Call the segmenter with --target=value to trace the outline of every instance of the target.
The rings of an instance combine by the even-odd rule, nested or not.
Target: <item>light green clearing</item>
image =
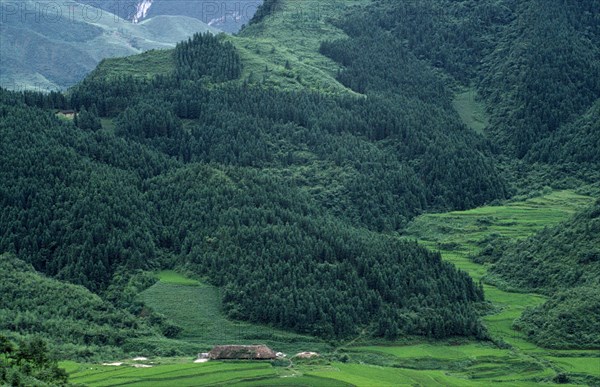
[[[104,59],[89,76],[94,78],[97,77],[110,79],[119,76],[130,76],[136,78],[143,78],[150,79],[158,75],[166,75],[172,73],[175,65],[173,54],[173,50],[151,50],[141,54],[119,58],[112,58]]]
[[[107,118],[101,118],[101,122],[102,128],[110,132],[114,133],[116,125],[115,124],[113,119]]]
[[[487,378],[482,380],[470,379],[442,370],[418,370],[375,366],[371,365],[334,363],[331,367],[324,367],[311,371],[307,371],[308,374],[322,376],[343,381],[358,386],[372,387],[375,386],[412,386],[488,386],[496,381],[501,382],[492,378]],[[540,384],[533,382],[511,381],[506,385],[517,386],[534,386]]]
[[[164,284],[180,285],[184,285],[199,286],[200,282],[196,280],[187,277],[175,271],[171,270],[165,270],[157,273],[157,276],[160,282]]]
[[[469,258],[479,250],[478,242],[492,234],[518,239],[526,238],[543,228],[557,224],[593,202],[592,198],[576,194],[572,191],[558,191],[545,196],[499,206],[488,206],[472,210],[439,214],[430,214],[419,217],[408,227],[407,236],[418,240],[424,245],[441,253],[443,257],[471,275],[477,281],[487,274],[487,266],[476,264]],[[523,335],[512,329],[512,322],[520,316],[524,309],[542,303],[546,298],[536,294],[507,292],[490,285],[484,285],[486,299],[499,308],[501,312],[484,317],[484,323],[493,336],[512,345],[515,353],[525,362],[533,360],[543,365],[546,370],[582,373],[597,376],[597,371],[591,373],[589,365],[596,363],[600,369],[600,354],[587,351],[591,358],[569,357],[569,353],[577,357],[581,351],[547,351],[526,340]],[[548,355],[552,354],[562,355],[561,362],[556,362],[556,358]],[[439,347],[440,353],[448,351],[447,347]]]
[[[335,77],[340,65],[319,53],[321,41],[342,39],[347,37],[344,32],[330,23],[329,19],[343,14],[345,9],[357,5],[369,4],[369,0],[330,0],[326,2],[314,0],[295,1],[291,0],[282,0],[281,9],[276,15],[267,18],[259,25],[250,26],[238,36],[231,38],[243,57],[245,67],[243,78],[253,82],[263,83],[269,86],[287,89],[311,89],[337,93],[354,93],[336,81]]]
[[[543,302],[545,298],[534,294],[504,292],[493,286],[485,285],[486,298],[501,309],[500,313],[485,317],[484,322],[494,336],[511,344],[513,348],[499,349],[488,343],[467,342],[460,345],[421,343],[410,345],[365,345],[347,348],[351,363],[320,361],[316,364],[298,362],[291,368],[275,366],[269,363],[251,362],[212,362],[201,364],[191,364],[192,359],[157,359],[155,367],[138,369],[127,366],[116,367],[78,364],[67,362],[61,364],[71,375],[71,382],[95,386],[114,385],[153,386],[205,385],[284,386],[326,386],[351,385],[371,387],[413,385],[436,386],[488,386],[496,383],[511,386],[532,386],[549,383],[557,372],[567,372],[573,380],[583,383],[590,377],[600,378],[600,355],[593,351],[546,350],[528,342],[511,328],[512,321],[519,316],[525,307]],[[527,237],[544,226],[556,224],[592,202],[592,198],[561,190],[542,197],[500,206],[490,206],[468,211],[424,215],[415,220],[408,229],[407,236],[441,252],[444,258],[453,262],[477,279],[485,275],[486,267],[470,262],[469,255],[476,252],[478,241],[493,232],[517,238]],[[330,352],[332,348],[312,338],[275,330],[268,327],[230,321],[222,314],[219,290],[195,280],[191,280],[173,271],[158,272],[160,281],[139,296],[149,305],[184,328],[182,340],[208,349],[209,344],[262,342],[289,354],[302,350],[314,350],[324,353]],[[383,361],[387,365],[356,364],[370,357],[375,356],[374,362]]]
[[[485,129],[489,123],[485,107],[485,105],[478,99],[476,91],[472,88],[456,94],[453,101],[453,106],[461,118],[465,125],[478,133],[483,134]]]
[[[184,329],[178,339],[195,344],[199,351],[204,350],[209,350],[212,346],[222,344],[267,344],[277,351],[294,353],[302,351],[325,351],[330,350],[330,346],[312,337],[291,333],[261,325],[229,320],[222,310],[221,295],[219,289],[196,280],[187,278],[173,271],[163,271],[158,274],[160,281],[140,294],[140,299],[152,309],[166,316],[174,323]]]
[[[115,386],[119,385],[138,386],[212,385],[258,379],[275,376],[275,370],[267,363],[232,363],[211,362],[198,364],[169,364],[148,368],[135,368],[129,365],[117,366],[89,366],[74,364],[63,364],[67,369],[70,375],[70,382],[98,386]]]

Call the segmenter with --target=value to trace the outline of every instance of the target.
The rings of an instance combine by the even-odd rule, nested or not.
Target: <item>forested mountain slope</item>
[[[515,11],[515,18],[502,35],[495,52],[486,59],[481,87],[488,99],[497,105],[493,115],[501,140],[513,147],[519,157],[527,154],[533,145],[584,113],[600,95],[600,54],[598,22],[600,1],[532,1],[519,4]]]
[[[499,277],[504,283],[517,288],[551,295],[550,300],[541,306],[526,312],[515,325],[525,331],[535,342],[547,347],[571,347],[598,348],[600,344],[599,338],[597,334],[600,328],[600,299],[598,291],[600,287],[600,201],[593,206],[578,214],[570,220],[554,227],[548,228],[528,239],[508,247],[492,267],[493,278]]]
[[[594,162],[594,155],[600,153],[596,141],[586,141],[585,133],[579,129],[581,116],[593,114],[592,106],[600,96],[600,11],[600,2],[593,0],[583,2],[570,0],[550,1],[499,0],[467,1],[429,0],[414,2],[400,2],[389,0],[379,0],[363,8],[358,8],[339,22],[342,28],[355,39],[370,34],[382,38],[389,37],[415,55],[450,75],[459,83],[477,88],[487,105],[491,123],[489,131],[495,141],[511,156],[526,157],[532,161],[548,161],[548,140],[559,149],[550,157],[554,163],[572,162]],[[572,146],[573,142],[587,144],[580,156]],[[569,143],[555,141],[557,137],[571,137]],[[380,50],[376,58],[382,57]]]
[[[576,145],[595,137],[597,87],[595,41],[585,38],[595,33],[593,9],[576,2],[556,9],[544,2],[511,0],[401,2],[380,0],[353,8],[329,8],[316,18],[297,16],[293,1],[268,0],[239,38],[198,34],[172,49],[106,62],[65,95],[0,92],[0,199],[0,251],[9,252],[45,274],[83,286],[110,299],[122,272],[182,268],[222,288],[228,316],[328,338],[348,338],[360,333],[391,339],[406,335],[488,337],[472,305],[483,300],[483,291],[463,272],[413,242],[398,241],[395,233],[422,212],[471,208],[509,197],[511,189],[497,165],[497,153],[533,162],[546,149],[559,143],[565,150],[542,160],[560,165],[569,162],[594,164],[595,141],[584,148]],[[538,42],[548,24],[528,22],[539,10],[561,13],[560,21],[569,37],[551,40],[562,47],[575,38],[573,73],[562,79],[564,61],[550,61],[542,73],[553,82],[534,88],[535,66],[551,53],[498,55],[498,50]],[[465,126],[451,102],[459,85],[478,88],[488,105],[491,127],[487,138]],[[80,111],[74,122],[56,117],[54,109],[71,107]],[[550,115],[539,99],[547,96],[559,105]],[[503,84],[514,66],[518,71],[513,84]],[[113,302],[126,308],[132,305],[114,296]],[[585,90],[574,98],[578,86]]]
[[[47,277],[37,272],[28,264],[9,254],[2,254],[0,258],[0,268],[2,272],[0,308],[0,332],[8,334],[18,341],[39,338],[50,339],[49,356],[55,356],[84,359],[99,355],[114,354],[121,354],[123,348],[129,340],[141,337],[148,337],[160,334],[159,330],[150,326],[147,320],[120,309],[81,286],[69,284]]]
[[[113,274],[120,267],[148,269],[182,265],[224,287],[226,307],[231,316],[329,337],[354,334],[361,326],[378,336],[395,337],[399,334],[434,335],[484,335],[470,303],[483,299],[480,289],[464,274],[414,244],[395,241],[375,232],[399,229],[409,218],[426,209],[467,207],[505,196],[505,186],[490,163],[486,141],[462,126],[456,114],[451,114],[443,83],[428,70],[420,71],[416,62],[407,61],[423,91],[415,97],[418,86],[406,91],[400,107],[377,92],[365,97],[270,89],[240,81],[244,64],[234,46],[219,37],[199,35],[179,45],[173,54],[173,70],[150,79],[115,75],[107,78],[95,74],[70,92],[70,101],[54,101],[86,108],[74,126],[36,108],[10,102],[19,96],[5,92],[2,111],[4,180],[11,183],[3,187],[4,230],[1,247],[33,263],[38,270],[101,292],[111,284]],[[97,130],[95,113],[113,118],[116,131]],[[49,99],[28,95],[25,102],[43,107]],[[427,117],[426,109],[432,109],[437,97],[442,106],[434,117]],[[374,76],[384,76],[381,68]],[[430,98],[429,106],[420,100]]]

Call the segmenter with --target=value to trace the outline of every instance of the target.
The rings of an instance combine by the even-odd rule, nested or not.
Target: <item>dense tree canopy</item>
[[[569,220],[557,226],[545,229],[527,240],[506,246],[498,257],[491,270],[496,281],[516,288],[548,294],[551,298],[543,305],[529,310],[515,323],[515,327],[527,333],[530,338],[541,345],[556,348],[566,347],[583,348],[598,348],[600,344],[597,333],[600,326],[600,298],[598,292],[600,285],[600,202],[597,203]]]
[[[3,171],[2,208],[0,248],[30,262],[38,270],[104,294],[114,288],[115,274],[123,269],[151,269],[177,265],[204,276],[224,289],[225,307],[230,316],[328,337],[345,337],[366,327],[371,334],[393,338],[404,333],[440,337],[455,335],[485,335],[471,304],[483,299],[482,291],[468,276],[421,247],[377,232],[399,230],[410,218],[427,209],[464,208],[505,196],[507,190],[489,160],[489,144],[464,127],[450,110],[449,96],[442,81],[410,57],[401,63],[412,71],[389,79],[384,66],[374,68],[367,85],[381,87],[382,93],[367,93],[367,98],[269,89],[237,82],[239,56],[221,37],[197,36],[176,47],[175,71],[149,79],[92,76],[70,93],[71,106],[79,106],[78,127],[43,110],[55,101],[3,92],[0,120]],[[82,122],[97,123],[97,113],[114,121],[114,129],[95,130]],[[398,86],[405,87],[405,95],[394,91]],[[199,55],[205,60],[197,67]]]
[[[599,1],[492,0],[470,1],[438,0],[408,1],[378,0],[366,7],[357,8],[338,22],[353,39],[362,38],[361,46],[368,49],[354,51],[340,48],[335,59],[347,66],[353,55],[365,54],[363,61],[369,64],[392,67],[400,60],[385,62],[385,57],[407,52],[452,76],[458,83],[476,88],[484,98],[491,117],[490,134],[507,154],[539,160],[549,158],[545,153],[539,154],[549,144],[535,146],[562,128],[558,137],[573,137],[582,144],[586,139],[573,122],[586,112],[600,96],[600,32],[598,18]],[[579,155],[576,149],[552,155],[554,163],[571,162],[574,157],[587,162],[591,160],[586,149]],[[342,74],[341,80],[360,90],[364,88],[368,72],[357,68],[351,82],[346,74]],[[376,40],[393,42],[397,47],[390,46],[369,52]],[[389,71],[394,75],[406,73],[406,66],[400,72]],[[594,150],[598,153],[597,145],[586,145]],[[380,90],[381,84],[373,89]]]
[[[597,13],[599,2],[524,0],[426,0],[415,2],[380,0],[353,9],[335,22],[347,37],[322,43],[319,52],[340,65],[337,80],[352,92],[341,94],[270,88],[243,79],[243,58],[225,36],[196,35],[165,54],[173,67],[150,78],[96,71],[66,95],[0,92],[0,252],[9,252],[0,262],[13,277],[64,302],[58,316],[51,316],[39,299],[2,298],[0,327],[28,335],[34,330],[47,334],[60,324],[67,328],[54,338],[84,345],[121,346],[143,333],[178,332],[165,322],[137,327],[134,281],[122,273],[177,267],[199,274],[223,289],[225,311],[232,317],[331,338],[349,337],[363,331],[390,339],[411,334],[440,338],[455,335],[486,337],[472,304],[483,300],[483,291],[465,274],[415,243],[398,241],[396,233],[421,212],[471,208],[509,196],[509,187],[497,167],[496,151],[529,163],[541,162],[568,169],[598,166],[599,33]],[[573,304],[573,323],[584,331],[576,338],[563,324],[559,342],[581,347],[598,322],[582,323],[576,318],[597,307],[597,206],[569,223],[493,255],[495,274],[522,289],[546,292],[554,297],[542,307],[528,311],[517,324],[539,342]],[[487,104],[490,122],[486,137],[466,127],[452,103],[458,86],[477,89]],[[82,286],[68,285],[76,300],[65,300],[57,281],[45,279],[36,285],[34,270]],[[251,24],[259,24],[280,6],[278,0],[264,2]],[[76,108],[74,122],[57,118],[54,109]],[[79,301],[92,313],[80,317],[72,306]],[[4,294],[17,294],[20,289],[2,281]],[[76,319],[89,322],[93,337],[88,337]],[[105,334],[107,324],[119,327],[115,334]],[[565,283],[577,289],[563,293]],[[88,289],[114,304],[95,297]],[[11,345],[0,340],[6,352]]]

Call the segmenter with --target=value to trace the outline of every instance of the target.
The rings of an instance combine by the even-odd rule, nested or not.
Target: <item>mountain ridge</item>
[[[120,308],[146,316],[149,311],[135,302],[128,274],[175,270],[219,288],[218,304],[229,319],[267,327],[247,340],[276,339],[268,327],[292,331],[334,348],[322,361],[360,363],[441,368],[440,373],[469,369],[460,375],[517,383],[516,373],[532,369],[518,381],[536,383],[568,380],[597,382],[597,376],[564,376],[542,347],[595,349],[597,320],[584,318],[597,310],[598,292],[591,286],[578,284],[576,279],[596,275],[595,222],[579,221],[595,209],[510,247],[502,238],[523,238],[564,216],[551,206],[578,199],[574,191],[544,198],[544,211],[536,212],[537,200],[523,201],[564,188],[597,195],[596,127],[598,114],[594,75],[580,73],[572,85],[562,77],[565,57],[553,59],[552,52],[573,52],[578,69],[595,69],[594,55],[584,55],[594,42],[578,45],[587,33],[586,4],[561,0],[568,8],[536,0],[426,1],[414,2],[333,0],[315,14],[308,13],[315,2],[269,1],[238,35],[196,34],[170,50],[156,50],[129,57],[104,60],[83,80],[64,94],[16,93],[0,90],[0,173],[5,184],[1,185],[0,250],[31,264],[40,273],[87,288]],[[408,362],[345,351],[344,343],[398,345],[398,340],[454,345],[472,340],[503,354],[490,360],[470,356],[453,363],[421,358]],[[154,339],[139,337],[122,350],[144,349],[152,353],[169,353],[179,329],[157,316],[159,332]],[[541,291],[551,296],[545,305],[540,295],[502,292],[479,280],[488,270],[468,260],[481,247],[484,252],[476,261],[489,264],[519,291]],[[538,8],[541,14],[562,12],[555,34],[561,37],[522,53],[516,43],[541,42],[550,22],[544,18],[522,28]],[[413,218],[436,218],[435,228],[423,222],[418,235],[438,234],[422,243],[403,238]],[[563,240],[587,246],[581,254],[568,256]],[[163,16],[138,23],[165,26],[176,18]],[[591,85],[579,99],[570,99],[579,81]],[[555,116],[544,114],[559,96],[564,96]],[[468,125],[469,112],[483,117],[482,126]],[[466,90],[480,99],[456,105]],[[77,109],[73,120],[56,113],[56,109]],[[586,196],[567,208],[569,214],[591,199]],[[550,290],[539,286],[540,278],[553,282]],[[507,58],[494,51],[501,46],[512,53]],[[190,341],[183,351],[192,353],[198,343]],[[493,292],[494,305],[485,302],[485,292]],[[597,359],[592,351],[574,354]],[[577,47],[564,49],[572,37]],[[469,269],[471,277],[450,262]],[[552,345],[552,332],[561,340]]]
[[[60,90],[71,86],[83,79],[101,60],[110,57],[137,54],[150,49],[173,48],[175,44],[197,32],[219,32],[196,19],[182,16],[161,16],[155,21],[148,19],[136,26],[105,11],[100,11],[92,18],[75,7],[76,3],[72,1],[62,3],[51,15],[53,19],[47,20],[49,16],[36,18],[10,12],[7,0],[2,1],[4,11],[0,44],[3,50],[0,60],[2,71],[0,75],[0,85],[6,88],[15,89]],[[22,7],[37,3],[31,0],[25,0]],[[35,7],[29,6],[37,12],[34,16],[38,16],[42,11]]]

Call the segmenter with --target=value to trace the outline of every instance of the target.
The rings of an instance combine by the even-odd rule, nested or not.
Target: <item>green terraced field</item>
[[[119,366],[108,366],[80,364],[72,362],[65,362],[61,364],[69,373],[71,383],[99,386],[135,386],[144,387],[163,386],[167,387],[178,386],[213,386],[217,385],[246,386],[300,386],[323,387],[343,387],[353,385],[342,381],[316,375],[305,375],[280,368],[272,367],[270,363],[258,362],[214,362],[198,364],[191,364],[191,359],[175,359],[179,362],[171,365],[172,359],[165,364],[155,364],[150,368],[136,368],[132,366],[133,362]]]
[[[464,376],[443,370],[419,370],[376,366],[372,365],[348,364],[335,363],[330,367],[308,372],[310,374],[322,376],[343,381],[358,386],[372,387],[375,386],[412,386],[488,386],[495,381],[500,381],[490,377],[480,380],[474,379],[469,379],[468,376]],[[532,382],[509,380],[506,385],[517,386],[533,386],[539,384]]]
[[[421,344],[405,346],[369,346],[352,348],[353,351],[379,352],[391,355],[398,358],[413,358],[417,359],[426,358],[433,358],[447,360],[465,360],[491,356],[504,357],[509,355],[510,350],[500,350],[495,346],[486,344],[474,343],[469,344],[448,346],[442,351],[440,351],[440,346],[431,344]]]
[[[556,357],[550,356],[546,358],[551,361],[557,365],[565,371],[570,373],[587,374],[595,376],[600,378],[600,362],[598,354],[596,350],[595,356],[583,357]]]
[[[419,240],[424,246],[440,251],[443,257],[471,275],[476,281],[484,278],[487,273],[486,266],[475,263],[469,258],[481,248],[478,243],[489,235],[494,234],[516,239],[526,238],[545,227],[555,225],[594,201],[590,197],[577,194],[571,191],[557,191],[544,196],[501,206],[488,206],[467,211],[423,215],[416,219],[408,229],[406,237]],[[600,369],[600,354],[587,350],[588,357],[583,358],[577,357],[580,351],[552,351],[560,354],[562,362],[557,362],[555,357],[549,356],[550,352],[526,340],[522,334],[512,329],[512,322],[520,316],[524,309],[541,303],[546,299],[538,294],[508,292],[486,283],[484,287],[486,299],[501,311],[484,317],[485,324],[493,337],[511,345],[514,353],[525,363],[533,361],[543,366],[543,371],[537,377],[552,372],[583,373],[595,377]],[[439,350],[440,355],[447,351],[447,347],[441,346]],[[495,381],[505,379],[496,377]],[[509,367],[506,372],[511,372]]]
[[[311,350],[331,355],[317,361],[292,361],[289,365],[266,362],[213,362],[192,365],[192,357],[184,359],[157,359],[152,368],[134,368],[127,364],[119,367],[63,363],[71,376],[70,382],[98,386],[116,385],[139,386],[194,386],[217,385],[270,386],[459,386],[486,386],[498,384],[508,386],[532,386],[551,383],[557,373],[566,373],[573,385],[600,385],[600,354],[594,351],[545,350],[531,343],[511,328],[513,320],[519,317],[525,308],[544,302],[544,297],[535,294],[506,292],[486,283],[485,288],[486,299],[496,307],[497,313],[486,316],[483,321],[493,337],[510,345],[502,350],[491,343],[471,342],[465,339],[442,342],[418,342],[407,344],[372,345],[359,339],[336,349],[315,339],[280,331],[267,327],[228,320],[222,313],[219,289],[171,271],[157,273],[160,281],[139,296],[142,300],[183,328],[182,342],[191,343],[202,349],[221,343],[265,343],[277,350],[292,354],[296,351]],[[429,248],[439,250],[444,258],[452,262],[478,280],[485,277],[487,268],[468,259],[479,247],[478,242],[493,233],[516,238],[525,238],[543,227],[556,224],[591,202],[591,198],[568,191],[559,191],[545,196],[498,206],[489,206],[467,211],[424,215],[416,219],[402,237],[416,239]],[[347,364],[336,360],[342,352],[349,357]]]
[[[88,367],[83,365],[71,364],[65,365],[71,376],[70,382],[98,386],[117,386],[121,385],[134,386],[163,386],[186,385],[202,385],[207,386],[226,383],[257,380],[276,376],[275,370],[267,363],[229,363],[211,362],[199,364],[170,364],[155,366],[151,368],[136,368],[132,366],[96,366]]]
[[[168,317],[172,322],[184,329],[179,339],[196,345],[198,352],[209,350],[212,346],[220,344],[267,344],[277,351],[294,353],[304,351],[329,351],[331,347],[321,341],[311,337],[291,333],[264,326],[242,322],[232,321],[226,318],[221,308],[221,296],[218,288],[185,277],[173,271],[165,271],[158,273],[160,281],[140,294],[140,298],[146,305]],[[190,357],[196,353],[189,353]]]

